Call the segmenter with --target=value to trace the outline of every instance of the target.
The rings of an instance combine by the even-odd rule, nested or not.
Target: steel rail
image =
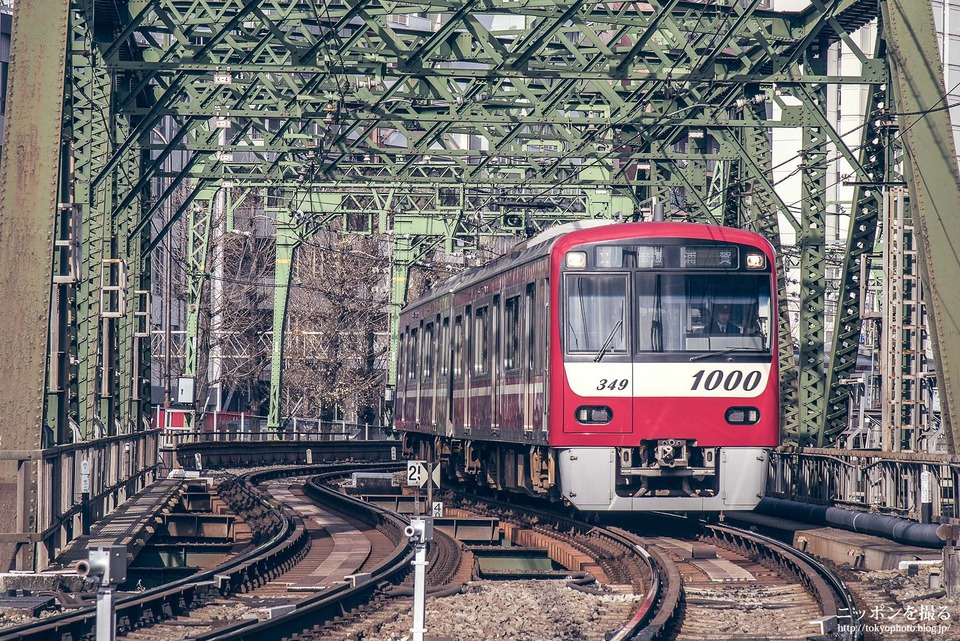
[[[320,479],[331,475],[324,475],[309,480],[304,487],[305,494],[369,524],[383,527],[390,538],[397,542],[394,550],[374,568],[370,570],[370,579],[362,584],[333,586],[314,596],[297,603],[292,611],[276,618],[260,621],[242,622],[228,629],[222,629],[191,637],[188,641],[274,641],[293,637],[304,638],[310,631],[331,623],[367,603],[390,586],[398,585],[409,573],[414,552],[403,532],[409,520],[381,507],[341,493],[325,485]]]
[[[646,590],[643,599],[628,621],[619,628],[610,632],[607,641],[644,641],[657,638],[668,628],[680,610],[682,594],[682,579],[676,565],[655,549],[646,546],[646,541],[636,534],[619,528],[596,526],[570,517],[524,505],[524,515],[536,517],[541,524],[550,523],[584,532],[614,544],[626,553],[638,555],[643,561],[648,573]],[[470,494],[471,499],[509,510],[516,510],[517,505]]]
[[[711,524],[703,526],[705,530],[713,533],[711,537],[724,547],[735,546],[758,560],[768,560],[796,576],[819,604],[825,618],[834,620],[838,628],[842,620],[850,621],[842,630],[838,630],[839,638],[845,641],[862,641],[863,633],[857,617],[858,612],[853,594],[840,577],[822,562],[813,556],[771,537],[727,525]],[[828,629],[824,633],[832,633],[836,630]]]
[[[606,529],[605,534],[638,553],[646,562],[650,571],[651,579],[643,600],[626,623],[607,637],[606,641],[630,641],[640,638],[653,640],[673,618],[679,610],[681,598],[681,578],[675,564],[670,563],[656,551],[646,549],[629,533]]]
[[[266,480],[283,476],[327,473],[342,475],[347,472],[365,469],[383,470],[383,463],[369,464],[351,463],[347,464],[287,467],[248,473],[237,478],[247,486],[243,491],[262,513],[273,514],[279,524],[265,542],[232,558],[216,567],[140,593],[119,599],[116,606],[118,627],[122,630],[143,626],[196,608],[215,596],[233,593],[262,583],[269,577],[291,568],[307,551],[309,544],[306,529],[301,518],[285,505],[277,505],[266,494],[253,486]],[[40,621],[0,630],[0,641],[73,641],[90,637],[96,628],[96,606],[89,606]]]

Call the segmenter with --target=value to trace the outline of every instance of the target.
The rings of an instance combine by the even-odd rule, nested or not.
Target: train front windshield
[[[591,355],[598,358],[671,352],[705,352],[729,350],[748,353],[769,353],[774,322],[771,299],[769,271],[751,273],[740,270],[721,272],[705,269],[701,271],[622,269],[633,265],[619,264],[620,269],[594,271],[586,264],[584,271],[566,271],[564,278],[563,308],[565,352],[571,355]]]
[[[637,316],[635,324],[637,352],[685,351],[706,351],[735,348],[766,351],[770,349],[771,311],[768,275],[745,276],[741,274],[705,275],[660,274],[640,273],[637,277]]]

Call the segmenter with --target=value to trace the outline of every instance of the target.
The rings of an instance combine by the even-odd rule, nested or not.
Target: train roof
[[[550,254],[553,247],[560,239],[573,232],[592,230],[612,226],[630,226],[637,230],[641,226],[651,231],[661,231],[668,228],[678,230],[682,227],[693,237],[714,238],[718,236],[735,236],[728,239],[734,242],[743,242],[747,237],[758,238],[754,233],[738,229],[718,227],[704,224],[681,222],[657,222],[623,223],[607,219],[586,219],[562,224],[552,227],[531,238],[517,244],[510,251],[483,265],[469,268],[451,276],[436,284],[421,297],[405,306],[404,310],[419,306],[478,282],[482,281],[515,265],[525,263]],[[585,238],[583,242],[592,242],[605,240],[602,233],[589,233],[590,238]],[[620,234],[610,234],[610,240],[624,237]]]
[[[616,224],[616,221],[607,219],[585,219],[554,226],[528,239],[518,243],[506,253],[483,265],[469,268],[451,276],[432,286],[428,292],[405,308],[425,303],[458,290],[472,283],[481,281],[503,270],[506,265],[518,262],[526,262],[549,254],[550,250],[558,239],[571,232]]]

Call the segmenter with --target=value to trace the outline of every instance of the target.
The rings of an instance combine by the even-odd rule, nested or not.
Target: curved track
[[[297,565],[307,553],[310,543],[303,519],[288,508],[275,506],[266,492],[254,486],[258,483],[286,474],[322,473],[337,476],[370,466],[354,464],[277,469],[246,474],[236,482],[221,485],[221,495],[234,512],[250,524],[254,532],[255,546],[214,568],[175,582],[118,600],[116,610],[119,632],[126,632],[186,613],[224,595],[248,592],[266,584]],[[0,641],[73,641],[93,637],[96,623],[96,607],[88,607],[0,631]],[[402,536],[405,520],[371,506],[360,505],[338,493],[318,486],[316,491],[328,494],[328,498],[342,511],[381,529],[390,537],[402,542],[390,557],[392,573],[382,569],[383,574],[400,581],[405,574],[406,541]],[[375,469],[382,470],[382,462]]]
[[[667,521],[653,529],[670,531],[671,535],[651,534],[650,516],[640,525],[635,523],[622,528],[601,528],[534,508],[524,506],[525,519],[535,518],[541,525],[578,532],[573,545],[588,545],[590,538],[609,541],[591,551],[600,563],[618,557],[602,549],[612,545],[623,550],[638,551],[650,560],[653,568],[644,572],[643,601],[631,621],[613,636],[618,639],[731,639],[768,638],[801,639],[834,633],[839,624],[855,620],[856,606],[851,592],[836,573],[813,557],[774,539],[726,525],[697,523],[665,515]],[[730,618],[728,631],[721,630],[719,610],[758,609],[756,618]],[[842,629],[831,638],[858,641],[863,637],[859,630]],[[507,513],[517,513],[516,505],[491,502]],[[617,571],[603,568],[612,575]]]
[[[173,635],[189,630],[196,641],[277,641],[281,639],[328,638],[332,633],[364,636],[366,632],[352,632],[368,611],[407,612],[409,603],[388,597],[410,594],[402,584],[408,578],[412,551],[403,532],[407,520],[327,487],[321,478],[313,478],[300,488],[287,480],[271,483],[272,479],[323,473],[325,478],[340,477],[362,465],[278,468],[248,474],[225,488],[224,497],[235,511],[251,521],[258,546],[212,570],[118,602],[118,626],[133,639],[185,638],[159,635],[159,630],[136,630],[166,620]],[[655,538],[633,528],[600,527],[538,509],[501,503],[502,518],[520,522],[533,546],[563,548],[559,555],[589,557],[597,575],[606,582],[622,585],[643,597],[629,620],[607,637],[613,641],[632,639],[750,639],[750,625],[740,624],[735,633],[726,636],[716,623],[718,609],[743,607],[745,597],[757,602],[782,624],[780,638],[803,638],[821,633],[808,622],[822,618],[824,634],[834,630],[838,615],[854,607],[848,590],[838,578],[807,555],[774,540],[727,526],[703,525],[681,537]],[[95,613],[89,608],[0,632],[0,641],[18,639],[61,641],[91,638]],[[175,619],[205,604],[218,607],[245,601],[275,608],[269,620],[245,619],[202,631],[197,627],[205,617]],[[431,547],[431,585],[442,585],[454,579],[460,566],[460,544],[440,535]],[[756,583],[752,589],[717,592],[714,584],[740,581]],[[857,632],[846,632],[833,638],[858,641]],[[362,573],[354,584],[341,581],[345,575]],[[804,634],[792,637],[785,632],[802,626]]]

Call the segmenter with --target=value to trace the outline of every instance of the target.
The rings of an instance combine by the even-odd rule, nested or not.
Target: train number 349
[[[600,390],[623,391],[629,386],[629,379],[611,379],[601,378],[596,389]]]
[[[732,370],[725,372],[721,370],[706,371],[702,369],[694,374],[691,390],[702,389],[708,391],[718,390],[721,386],[726,391],[734,391],[740,389],[749,392],[755,390],[759,385],[762,379],[762,373],[757,370],[746,372],[739,370]]]

